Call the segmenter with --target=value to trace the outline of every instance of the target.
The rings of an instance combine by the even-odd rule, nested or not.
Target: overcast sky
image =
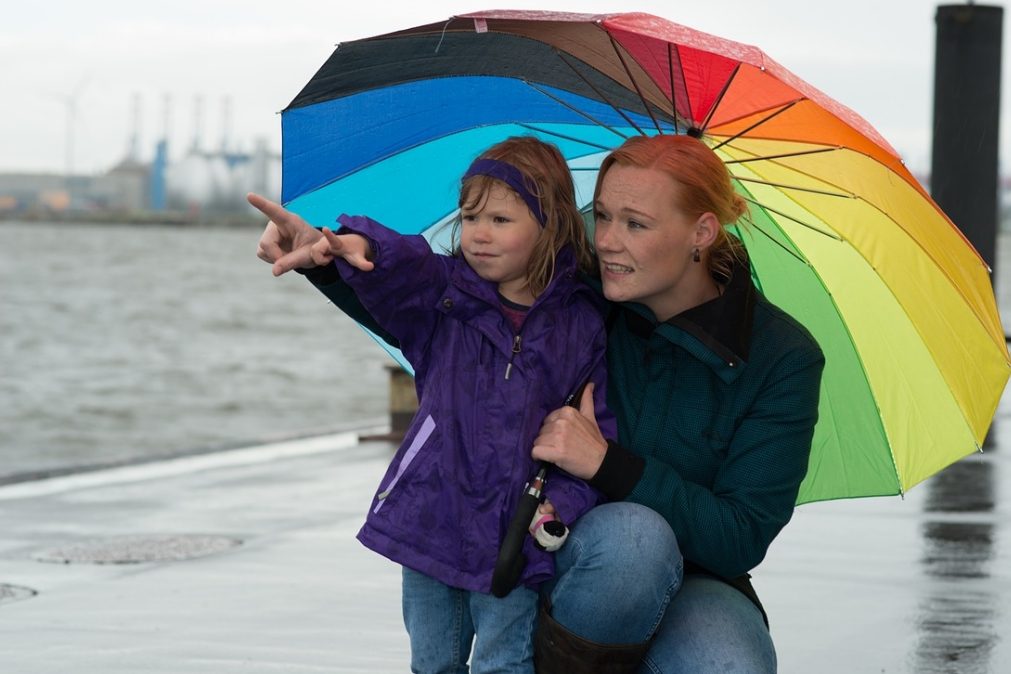
[[[173,157],[179,157],[198,137],[206,150],[220,147],[224,139],[234,149],[250,149],[260,136],[276,149],[280,147],[280,111],[327,58],[337,43],[447,18],[453,14],[499,7],[549,9],[594,13],[644,11],[729,39],[754,45],[803,78],[865,117],[897,148],[915,172],[929,168],[936,7],[941,3],[929,0],[857,0],[822,2],[811,0],[602,1],[590,0],[508,0],[500,5],[438,0],[336,2],[332,0],[232,1],[57,0],[44,3],[7,3],[0,31],[0,171],[65,171],[69,160],[77,172],[102,172],[126,155],[136,130],[140,159],[149,161],[156,138],[167,128]],[[75,109],[73,144],[68,145],[68,111]],[[202,100],[202,123],[196,124],[197,99]],[[1008,138],[1007,113],[1002,116],[1002,138]],[[139,100],[139,115],[134,115],[134,102]]]

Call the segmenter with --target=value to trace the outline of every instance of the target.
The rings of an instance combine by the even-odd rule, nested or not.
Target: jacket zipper
[[[512,350],[505,372],[505,379],[509,380],[513,364],[513,359],[521,350],[521,336],[517,334],[514,339]]]

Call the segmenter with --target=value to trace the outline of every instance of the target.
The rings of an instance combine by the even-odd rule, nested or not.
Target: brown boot
[[[542,605],[539,614],[537,627],[534,638],[534,661],[537,674],[635,674],[649,647],[649,642],[629,644],[602,644],[586,640],[572,633],[551,617],[549,609]]]

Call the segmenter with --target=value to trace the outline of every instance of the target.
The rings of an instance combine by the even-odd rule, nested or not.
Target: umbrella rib
[[[739,181],[765,185],[782,189],[792,190],[843,198],[854,198],[854,195],[840,192],[834,192],[812,188],[790,185],[735,175],[731,175],[732,178]]]
[[[838,241],[842,242],[843,238],[837,234],[827,231],[803,221],[782,211],[772,208],[746,196],[742,196],[747,202],[759,207],[763,210],[788,219],[810,230]],[[755,225],[757,229],[762,230]],[[773,240],[772,237],[768,237]]]
[[[765,161],[786,158],[796,157],[820,153],[837,151],[844,148],[838,147],[829,147],[812,150],[801,151],[795,152],[761,156],[758,155],[742,159],[732,159],[724,160],[724,164],[738,164],[756,161]]]
[[[735,66],[733,71],[724,83],[718,95],[709,110],[700,128],[703,132],[707,129],[716,110],[719,106],[727,92],[731,84],[736,77],[740,69],[741,65],[739,61]]]
[[[774,112],[728,138],[716,145],[711,149],[716,150],[724,145],[733,141],[786,111],[804,99],[798,99],[788,103],[774,111]]]
[[[761,184],[765,184],[786,189],[792,189],[825,195],[858,199],[877,211],[901,228],[928,257],[934,264],[938,264],[935,256],[927,252],[924,248],[922,242],[918,241],[909,230],[898,222],[893,215],[889,213],[878,204],[868,201],[862,197],[854,194],[843,194],[789,186],[753,179],[738,177],[734,176],[737,180]],[[760,204],[756,204],[761,207],[795,221],[799,224],[815,231],[837,239],[843,242],[843,239],[831,234],[826,233],[819,229],[785,214],[775,211]],[[983,326],[986,331],[986,320],[975,311],[973,311],[975,317]],[[947,273],[945,276],[949,282],[955,285],[955,283]],[[836,148],[841,150],[847,148]],[[824,182],[823,178],[818,179]]]
[[[785,103],[781,103],[771,104],[762,108],[754,108],[749,111],[740,113],[733,117],[722,120],[718,126],[725,126],[729,124],[737,123],[747,119],[769,111],[775,111],[779,110],[781,106],[791,103],[795,104],[810,100],[802,97]],[[719,136],[717,132],[710,135]]]
[[[752,218],[748,217],[747,216],[746,221],[749,228],[753,228],[763,235],[770,241],[784,250],[788,254],[806,265],[810,266],[808,261],[801,256],[795,251],[792,250],[781,242],[777,240],[762,228],[757,225]]]
[[[555,96],[527,80],[523,80],[527,85],[558,103],[592,122],[597,125],[608,130],[622,138],[625,141],[628,137],[612,127],[596,119],[587,113],[579,109],[556,96]]]
[[[600,98],[620,115],[632,126],[633,126],[640,135],[646,135],[644,131],[629,117],[602,92],[571,64],[561,51],[555,49],[556,53],[566,65],[596,93]]]
[[[540,133],[575,142],[605,151],[609,151],[614,148],[595,143],[569,135],[523,123],[517,123],[518,126]]]
[[[643,94],[637,82],[633,76],[622,54],[614,37],[608,32],[607,34],[613,48],[620,62],[636,92],[642,102],[647,113],[651,119],[659,134],[664,134],[657,120],[652,111],[649,103]]]
[[[673,60],[672,43],[667,42],[668,66],[671,91],[671,102],[673,114],[675,135],[679,133],[678,124],[677,120],[678,116],[676,97],[674,82],[674,71]]]

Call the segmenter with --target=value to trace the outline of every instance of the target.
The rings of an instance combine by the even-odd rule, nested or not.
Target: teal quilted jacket
[[[824,355],[806,328],[766,300],[752,285],[748,268],[738,267],[722,296],[658,324],[648,308],[631,303],[615,308],[608,335],[608,404],[618,421],[619,441],[610,445],[604,464],[592,482],[613,499],[623,499],[647,505],[663,515],[673,528],[685,560],[727,579],[745,574],[761,562],[771,541],[791,518],[799,487],[806,473],[817,412]]]

